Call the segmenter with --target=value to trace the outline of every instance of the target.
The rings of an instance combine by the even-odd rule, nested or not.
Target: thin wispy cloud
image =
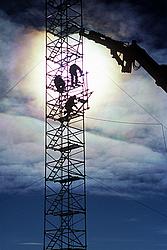
[[[167,235],[167,229],[165,228],[161,229],[159,229],[157,230],[158,234],[165,235]]]
[[[42,246],[43,244],[39,242],[22,242],[24,243],[20,243],[17,245],[28,246]]]

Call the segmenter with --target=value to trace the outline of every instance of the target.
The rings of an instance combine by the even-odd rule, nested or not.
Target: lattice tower
[[[86,75],[83,68],[83,40],[79,33],[82,29],[82,2],[79,0],[47,0],[46,3],[46,103],[45,136],[45,201],[44,250],[68,249],[83,250],[87,248],[86,237],[86,206],[85,167],[85,142],[84,113],[88,108],[88,100],[91,94],[88,89]]]

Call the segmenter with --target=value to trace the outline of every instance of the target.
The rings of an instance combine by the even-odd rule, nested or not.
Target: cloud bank
[[[167,95],[155,85],[153,80],[141,69],[131,75],[121,75],[119,68],[106,50],[101,48],[104,58],[98,54],[99,46],[92,43],[89,52],[89,61],[86,66],[92,65],[99,55],[99,67],[104,64],[106,69],[102,72],[90,67],[90,83],[94,91],[91,102],[91,110],[85,115],[103,120],[120,121],[126,121],[127,124],[86,119],[87,133],[87,175],[103,182],[110,190],[102,189],[100,183],[88,178],[88,191],[100,194],[104,194],[131,196],[135,195],[144,196],[157,194],[162,195],[166,192],[166,168],[167,156],[166,151],[167,121],[166,117],[167,103]],[[0,68],[1,72],[0,81],[0,130],[0,169],[1,187],[0,192],[22,191],[31,182],[43,177],[44,161],[43,100],[42,74],[40,62],[41,58],[36,58],[35,50],[39,49],[39,54],[43,56],[42,51],[44,44],[39,30],[44,26],[39,17],[38,22],[33,24],[34,19],[29,16],[42,17],[42,11],[41,6],[37,0],[34,5],[29,6],[22,11],[19,8],[9,16],[9,11],[0,11],[1,36],[0,40],[1,44],[0,48],[1,58]],[[163,23],[164,17],[156,26],[151,24],[155,21],[156,14],[144,13],[137,4],[133,4],[129,1],[124,1],[119,4],[115,1],[91,1],[84,1],[85,9],[84,14],[85,26],[91,29],[99,31],[118,39],[125,40],[137,39],[152,52],[154,57],[161,63],[166,63],[165,58],[167,51],[163,44],[163,39],[161,39],[161,49],[157,48],[157,44],[160,39],[157,35],[163,30],[158,28]],[[8,92],[13,83],[21,82],[12,91]],[[31,188],[41,188],[41,184]],[[25,14],[24,23],[20,22]],[[145,31],[151,27],[150,33]],[[102,79],[99,84],[96,79]],[[25,78],[22,76],[29,72]],[[39,101],[39,93],[41,96]]]

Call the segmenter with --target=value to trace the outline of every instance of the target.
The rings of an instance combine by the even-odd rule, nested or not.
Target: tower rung
[[[86,212],[81,210],[76,211],[78,210],[74,211],[65,211],[55,212],[49,211],[52,212],[48,214],[53,214],[55,216],[65,217],[66,216],[72,216],[78,214],[83,214]]]
[[[84,181],[84,175],[83,177],[77,176],[70,176],[66,178],[62,179],[63,178],[59,179],[55,179],[54,176],[51,176],[47,178],[46,181],[54,181],[56,183],[57,182],[63,184],[61,183],[66,183],[76,181],[83,179]]]
[[[70,151],[74,149],[76,149],[82,147],[82,145],[76,144],[71,144],[71,145],[64,147],[59,148],[55,148],[55,146],[53,145],[48,146],[48,149],[51,149],[55,151],[65,152]]]
[[[82,179],[84,179],[78,176],[70,176],[67,178],[62,179],[53,181],[55,182],[64,183],[76,181]]]
[[[84,250],[85,248],[86,247],[81,248],[77,248],[75,247],[71,248],[67,247],[69,248],[61,248],[61,250]],[[49,248],[46,249],[48,250],[60,250],[60,248],[53,248],[49,247]]]
[[[57,149],[58,151],[63,152],[70,151],[74,149],[76,149],[83,146],[79,145],[80,144],[71,144],[73,145],[69,145],[65,147],[63,147],[59,149]]]

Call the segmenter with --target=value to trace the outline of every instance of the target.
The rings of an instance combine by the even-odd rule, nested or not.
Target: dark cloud
[[[1,5],[1,10],[2,10],[9,16],[13,23],[22,24],[27,27],[31,27],[38,28],[44,27],[45,21],[45,1],[43,0],[38,0],[34,1],[30,0],[23,1],[19,0],[14,1],[6,0],[8,1],[4,1]]]
[[[140,1],[125,0],[121,1],[113,0],[94,0],[86,1],[88,0],[83,0],[84,12],[84,25],[86,28],[93,29],[100,32],[111,35],[115,38],[128,41],[135,38],[138,42],[142,42],[151,46],[158,49],[161,48],[166,48],[166,42],[164,38],[165,34],[165,28],[167,24],[166,12],[167,8],[167,2],[164,0],[158,1],[148,1],[144,0]],[[30,0],[22,1],[20,0],[12,1],[7,0],[1,4],[1,8],[6,14],[10,16],[12,22],[16,23],[23,24],[27,27],[33,27],[37,29],[45,27],[45,1],[35,0],[37,1]]]
[[[111,35],[115,38],[128,41],[134,39],[145,44],[148,44],[148,46],[153,46],[155,49],[166,48],[166,42],[164,38],[165,34],[164,26],[165,28],[167,24],[166,12],[167,6],[166,1],[158,1],[158,6],[156,1],[120,1],[99,1],[93,0],[91,1],[84,1],[85,5],[84,11],[84,15],[85,25],[92,29],[107,34]]]
[[[14,53],[18,46],[17,44],[17,40],[20,35],[25,33],[25,28],[20,24],[16,24],[12,22],[10,17],[5,13],[1,11],[0,12],[0,28],[1,32],[0,41],[0,54],[1,58],[0,67],[0,94],[1,98],[5,95],[7,91],[10,87],[10,79],[12,82],[12,78],[11,78],[15,65],[14,66],[15,58]]]

